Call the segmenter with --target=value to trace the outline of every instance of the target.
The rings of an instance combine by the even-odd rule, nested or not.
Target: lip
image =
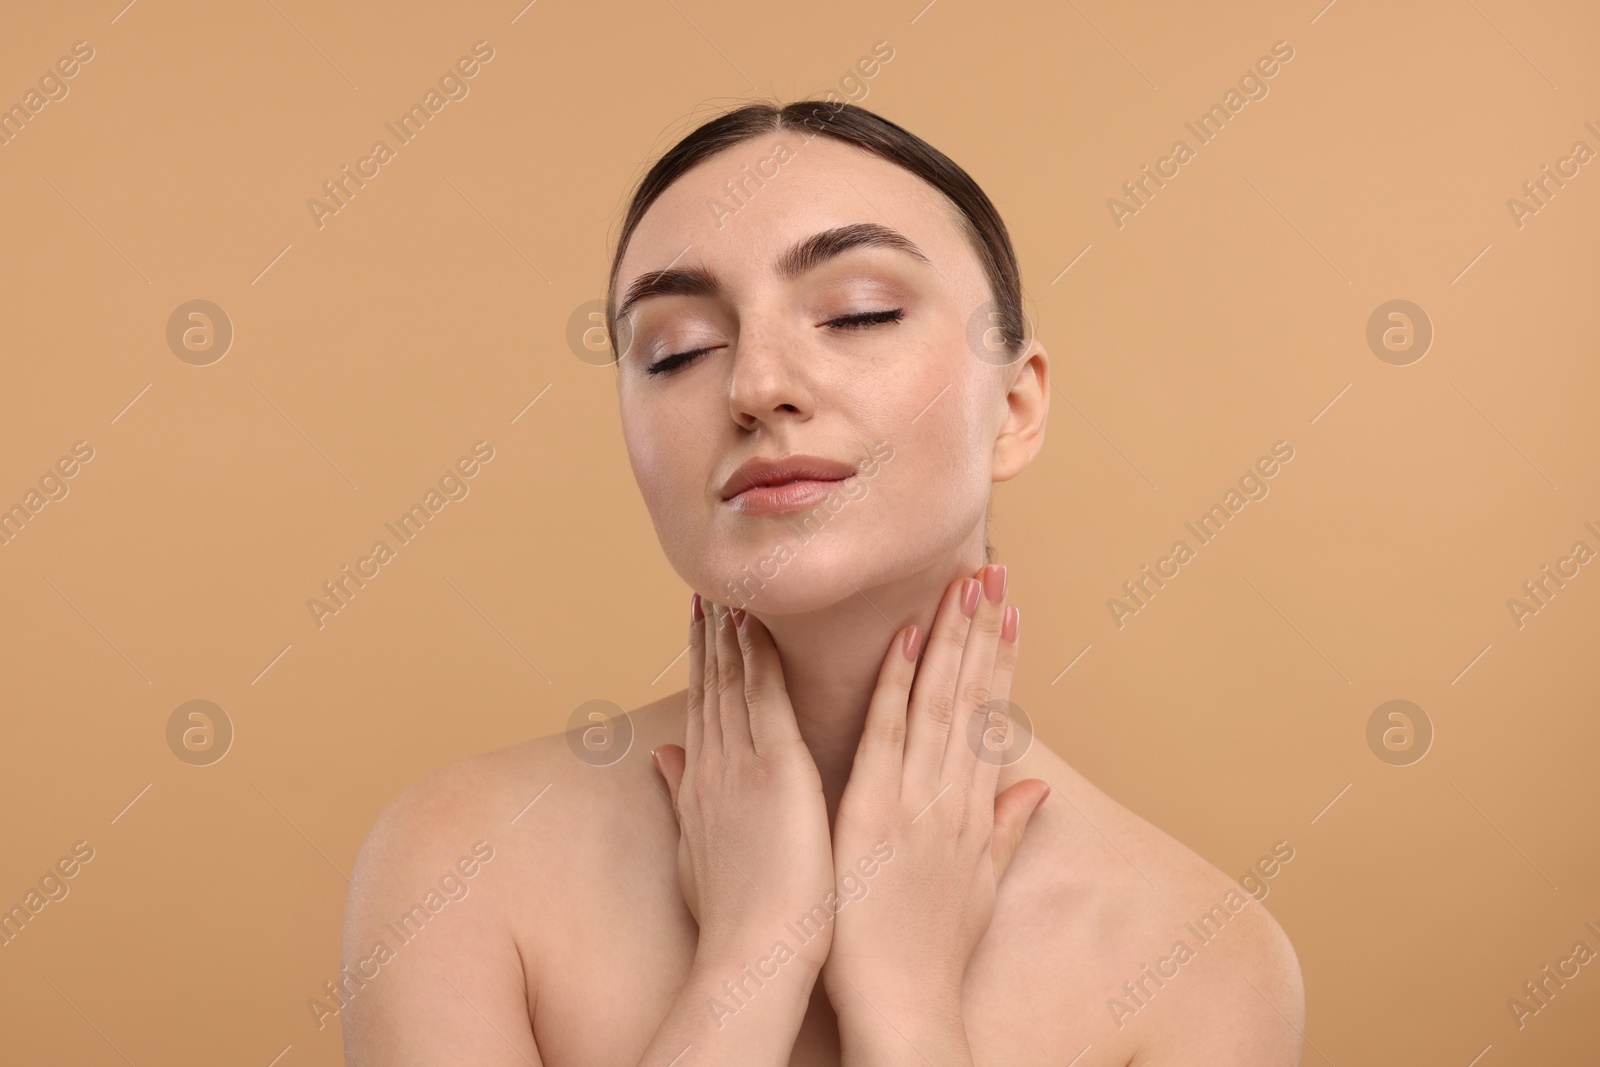
[[[766,513],[799,509],[815,504],[836,490],[839,485],[857,473],[855,465],[816,456],[797,454],[775,459],[754,458],[741,465],[724,484],[721,491],[722,499],[735,509],[749,513]]]
[[[850,479],[806,480],[793,482],[780,486],[751,488],[725,501],[731,508],[746,514],[771,514],[804,510],[819,504]]]

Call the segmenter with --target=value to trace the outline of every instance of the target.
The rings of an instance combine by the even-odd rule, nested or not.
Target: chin
[[[796,615],[825,609],[881,582],[886,561],[881,546],[889,542],[887,538],[844,537],[842,531],[831,531],[807,541],[791,530],[773,534],[761,547],[721,553],[714,564],[702,557],[695,568],[704,579],[695,586],[721,604],[745,608],[758,616]]]

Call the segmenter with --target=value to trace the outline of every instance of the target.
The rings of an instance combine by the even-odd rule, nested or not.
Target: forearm
[[[746,953],[724,950],[698,953],[686,980],[640,1060],[641,1067],[657,1067],[674,1062],[686,1049],[693,1048],[693,1063],[710,1067],[787,1067],[818,974],[800,960],[774,960],[767,950],[754,949]]]

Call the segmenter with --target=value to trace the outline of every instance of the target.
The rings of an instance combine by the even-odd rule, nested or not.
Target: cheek
[[[916,515],[916,526],[942,542],[980,518],[989,496],[989,456],[983,443],[982,422],[987,416],[965,380],[930,374],[917,377],[918,385],[907,389],[903,380],[882,408],[873,413],[871,430],[863,424],[864,438],[887,441],[895,450],[873,481],[872,492],[882,494],[881,520],[894,524]]]
[[[680,477],[679,464],[674,462],[674,443],[668,436],[670,427],[664,426],[655,412],[641,408],[630,409],[625,406],[621,412],[624,442],[631,469],[643,499],[653,514],[659,506],[673,498],[676,481]]]
[[[981,443],[990,415],[987,396],[967,367],[947,367],[920,377],[924,385],[909,391],[902,405],[907,408],[901,417],[907,441],[956,484],[968,481],[976,470],[988,470],[988,458]]]

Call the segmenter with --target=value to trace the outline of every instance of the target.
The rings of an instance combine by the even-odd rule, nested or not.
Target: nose
[[[753,430],[775,418],[790,417],[809,418],[814,412],[814,400],[809,383],[800,366],[804,339],[781,327],[768,324],[741,329],[734,351],[728,382],[728,393],[731,417],[743,428]]]

